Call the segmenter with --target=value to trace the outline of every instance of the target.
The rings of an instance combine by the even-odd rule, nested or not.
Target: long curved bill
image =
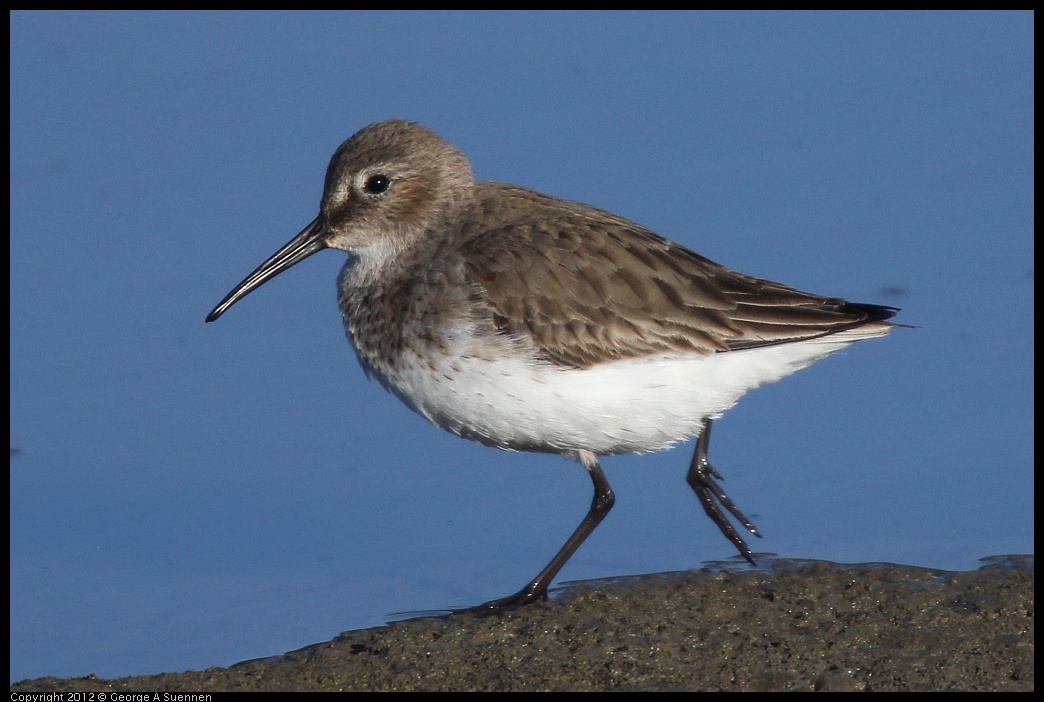
[[[210,322],[215,320],[240,299],[275,276],[312,255],[328,247],[326,240],[326,224],[323,217],[319,216],[282,248],[263,263],[240,283],[210,312],[205,321]]]

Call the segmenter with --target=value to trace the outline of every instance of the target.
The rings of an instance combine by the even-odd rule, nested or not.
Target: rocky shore
[[[727,567],[581,583],[561,590],[548,602],[485,618],[457,615],[406,620],[371,629],[345,632],[333,640],[274,657],[205,670],[104,680],[93,676],[72,679],[42,678],[14,683],[11,692],[209,692],[243,690],[446,691],[692,691],[705,690],[766,691],[804,690],[841,691],[1031,691],[1034,686],[1034,573],[1032,556],[990,557],[978,571],[956,573],[887,564],[846,565],[820,562],[775,560],[767,569],[748,571]]]

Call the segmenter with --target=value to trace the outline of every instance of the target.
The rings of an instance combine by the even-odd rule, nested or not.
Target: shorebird
[[[608,513],[615,499],[598,461],[600,456],[661,450],[696,436],[687,479],[709,517],[749,563],[753,553],[726,513],[752,534],[761,535],[715,481],[722,479],[707,459],[711,424],[751,389],[778,380],[853,342],[889,334],[896,308],[804,293],[779,283],[737,273],[612,212],[504,183],[475,181],[468,157],[433,131],[415,122],[389,120],[365,127],[340,145],[329,163],[318,217],[238,285],[206,316],[209,323],[258,286],[322,249],[334,248],[350,255],[338,278],[338,299],[345,328],[364,371],[430,422],[461,437],[506,450],[556,453],[578,461],[593,480],[594,495],[586,516],[545,568],[519,592],[465,610],[492,612],[541,600],[560,569]]]

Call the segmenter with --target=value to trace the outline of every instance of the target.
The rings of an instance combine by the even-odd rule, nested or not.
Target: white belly
[[[647,358],[606,363],[583,369],[565,369],[509,354],[493,361],[489,344],[463,333],[453,355],[436,354],[422,361],[415,355],[392,376],[376,370],[382,382],[408,405],[441,428],[482,443],[504,449],[564,453],[587,450],[599,455],[660,450],[698,434],[704,418],[716,419],[749,390],[779,379],[864,336],[840,334],[823,339],[701,356]]]

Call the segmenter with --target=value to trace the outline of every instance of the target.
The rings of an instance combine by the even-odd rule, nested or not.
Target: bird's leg
[[[548,587],[563,566],[609,512],[615,502],[615,498],[611,488],[601,469],[596,456],[588,451],[580,451],[578,455],[580,462],[588,472],[594,484],[594,493],[591,505],[587,514],[573,533],[544,569],[527,585],[517,593],[476,606],[456,611],[460,613],[492,614],[497,612],[522,606],[546,598]]]
[[[722,506],[749,531],[760,538],[761,536],[754,524],[743,514],[715,481],[722,480],[722,476],[709,463],[707,456],[712,420],[703,419],[703,428],[697,440],[694,453],[687,476],[687,481],[698,497],[706,513],[722,532],[737,548],[740,554],[752,565],[756,565],[751,551],[746,542],[722,511]]]

